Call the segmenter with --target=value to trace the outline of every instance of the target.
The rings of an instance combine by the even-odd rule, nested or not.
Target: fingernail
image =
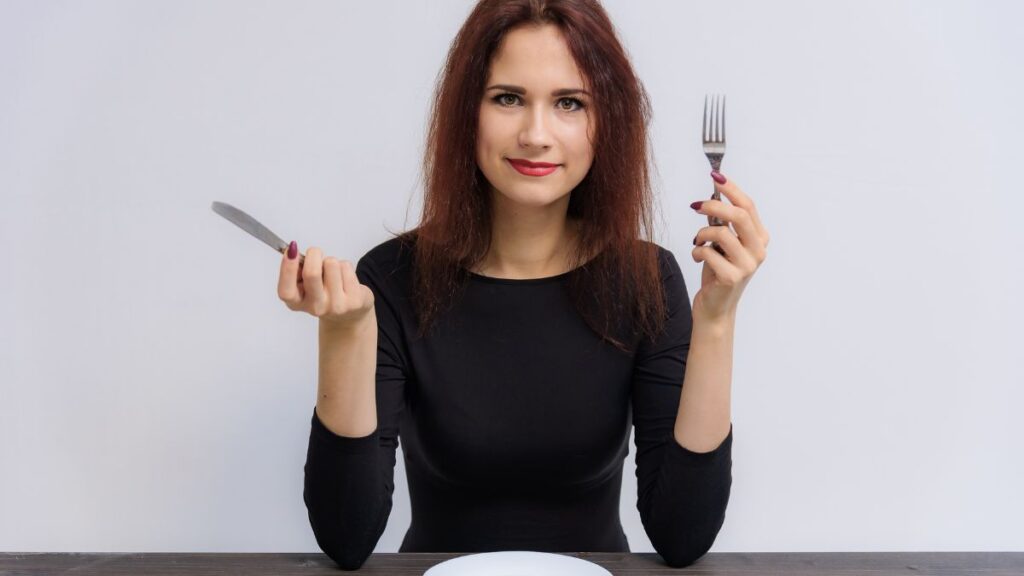
[[[696,247],[697,243],[697,236],[695,236],[693,240],[693,243]]]
[[[296,258],[297,254],[297,242],[293,240],[289,245],[287,257],[291,260]]]
[[[712,169],[711,174],[712,178],[719,184],[725,184],[727,181],[726,177],[717,171]]]
[[[701,206],[703,203],[703,201],[698,201],[691,203],[690,207],[695,210],[699,210]]]

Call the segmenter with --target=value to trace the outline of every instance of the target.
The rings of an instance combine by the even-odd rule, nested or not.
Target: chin
[[[550,189],[539,189],[535,187],[531,190],[525,190],[521,187],[517,186],[508,193],[499,191],[507,200],[519,205],[541,207],[549,205],[558,201],[569,194],[570,190],[558,193],[554,192]]]

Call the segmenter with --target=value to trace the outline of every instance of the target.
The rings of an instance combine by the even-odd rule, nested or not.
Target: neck
[[[558,211],[548,210],[530,214],[501,215],[496,214],[492,224],[491,244],[488,252],[474,271],[479,274],[498,278],[521,279],[540,278],[558,275],[569,271],[571,264],[570,259],[578,237],[578,221],[567,219],[564,210]]]

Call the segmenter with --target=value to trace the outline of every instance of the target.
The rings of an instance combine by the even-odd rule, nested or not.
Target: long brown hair
[[[587,175],[570,194],[567,218],[580,220],[579,242],[569,259],[574,273],[569,275],[568,289],[575,305],[591,329],[620,350],[628,351],[642,332],[652,339],[663,329],[666,312],[657,248],[653,241],[641,241],[640,226],[650,239],[652,231],[652,194],[648,167],[650,103],[607,14],[597,0],[480,0],[450,45],[444,69],[436,84],[423,162],[424,198],[420,226],[397,235],[414,250],[414,302],[422,338],[438,313],[452,303],[468,281],[468,272],[488,253],[491,237],[491,213],[487,182],[475,162],[475,145],[480,107],[492,57],[506,33],[516,26],[554,24],[560,29],[575,61],[590,86],[596,121],[593,163]],[[629,332],[619,331],[625,318]]]

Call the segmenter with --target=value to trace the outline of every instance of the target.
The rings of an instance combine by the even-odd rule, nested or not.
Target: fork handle
[[[722,226],[727,225],[726,222],[715,216],[709,215],[708,220],[709,225],[714,226]],[[712,242],[712,246],[722,257],[726,256],[724,251],[716,242]],[[719,191],[716,188],[712,195],[712,199],[721,201],[721,196]]]

